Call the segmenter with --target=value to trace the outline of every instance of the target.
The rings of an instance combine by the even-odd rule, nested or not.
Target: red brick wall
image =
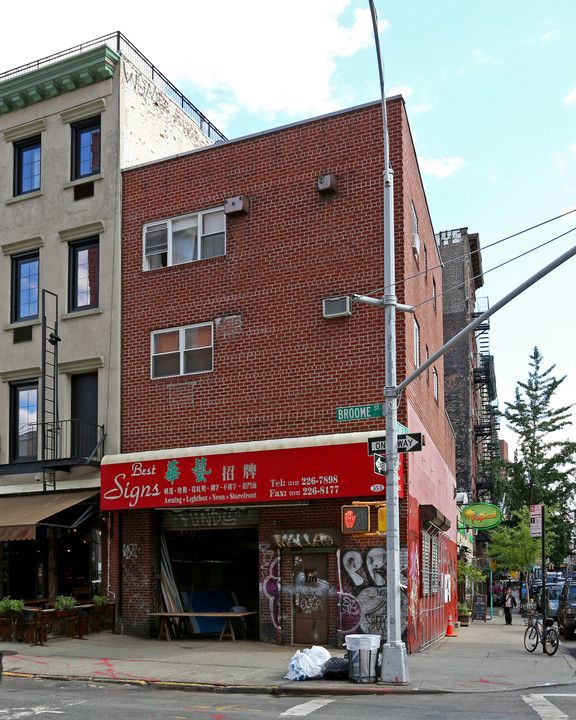
[[[331,320],[322,318],[322,299],[343,294],[384,295],[382,122],[380,103],[373,104],[124,171],[123,238],[122,452],[266,439],[384,429],[384,421],[337,422],[335,408],[381,401],[384,382],[384,310],[355,303],[351,317]],[[426,345],[432,355],[442,344],[442,283],[435,241],[402,98],[387,101],[394,186],[397,296],[400,303],[417,305],[422,362]],[[143,224],[221,205],[226,198],[242,194],[250,198],[250,214],[227,220],[227,256],[146,272],[142,271]],[[209,373],[150,380],[150,332],[208,321],[215,321],[214,371]],[[407,424],[409,402],[426,428],[427,442],[435,445],[448,466],[453,467],[453,441],[445,419],[442,390],[438,401],[433,399],[431,373],[410,384],[399,406],[398,421]],[[298,529],[340,526],[340,502],[315,501],[307,507],[262,509],[260,529],[261,582],[268,577],[275,550],[270,543],[273,519]],[[413,315],[397,313],[397,381],[413,371]],[[283,642],[291,642],[291,598],[289,551],[281,551],[282,592],[279,609]],[[270,616],[268,598],[261,592],[261,639],[278,642],[279,632]],[[123,542],[155,532],[150,517],[142,528],[126,514]],[[333,196],[320,196],[315,185],[319,175],[330,172],[338,177],[338,192]],[[411,202],[416,206],[422,249],[418,260],[412,252]],[[342,617],[342,596],[330,596],[332,642]],[[352,547],[361,552],[382,541],[342,538],[341,553]],[[138,629],[143,613],[124,604],[125,624]],[[330,557],[330,586],[333,592],[340,586],[335,552]],[[405,500],[400,503],[403,547],[407,544],[407,508]],[[439,295],[435,310],[431,301],[433,278]],[[441,360],[436,366],[442,388],[443,368]],[[427,249],[428,271],[424,271],[424,245]],[[122,562],[125,595],[128,579]],[[341,584],[349,601],[351,587]]]
[[[353,424],[336,422],[336,407],[381,401],[384,375],[384,311],[356,304],[351,318],[324,320],[321,299],[339,294],[383,292],[382,133],[379,104],[374,104],[124,172],[123,261],[123,451],[374,429],[383,427],[379,420]],[[250,196],[250,214],[227,221],[227,256],[148,272],[142,270],[142,224],[222,204],[225,198],[240,194]],[[436,258],[434,240],[401,98],[388,102],[392,165],[394,169],[398,280],[418,271],[411,248],[411,220],[403,220],[413,196],[430,259]],[[150,332],[156,330],[228,317],[241,316],[234,333],[225,332],[226,322],[216,327],[213,373],[150,380]],[[422,379],[408,394],[428,418],[434,440],[442,444],[443,406],[430,401],[431,391]],[[435,350],[441,343],[441,302],[434,313],[428,305],[418,311],[423,343]],[[431,272],[398,285],[399,301],[420,302],[430,296]],[[399,328],[406,326],[406,344],[400,334],[398,345],[398,379],[411,370],[412,317],[398,313]],[[329,199],[316,191],[316,178],[327,171],[338,175],[339,192]],[[439,270],[434,270],[439,291],[442,285]]]

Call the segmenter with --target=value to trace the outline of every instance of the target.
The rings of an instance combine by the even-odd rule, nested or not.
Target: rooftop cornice
[[[0,116],[63,94],[113,77],[120,55],[107,45],[102,45],[97,48],[36,70],[15,77],[0,83]]]

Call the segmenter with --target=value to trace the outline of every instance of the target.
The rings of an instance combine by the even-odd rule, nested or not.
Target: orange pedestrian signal
[[[365,533],[370,531],[370,510],[369,506],[361,505],[342,506],[342,516],[341,529],[343,533]]]
[[[387,530],[387,509],[385,504],[383,507],[378,507],[378,531],[384,534]]]

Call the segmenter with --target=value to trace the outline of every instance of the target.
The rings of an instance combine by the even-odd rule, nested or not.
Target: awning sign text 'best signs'
[[[385,482],[374,477],[373,458],[367,455],[365,442],[348,444],[314,446],[178,457],[106,464],[101,465],[101,510],[112,510],[146,508],[180,508],[190,506],[238,503],[273,502],[353,497],[381,497],[385,492]],[[402,461],[399,468],[399,497],[404,495]]]

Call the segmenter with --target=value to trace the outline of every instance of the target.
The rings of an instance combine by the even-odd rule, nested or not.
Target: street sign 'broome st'
[[[341,408],[337,408],[336,415],[338,421],[357,420],[362,419],[383,418],[383,403],[376,403],[366,405]]]

